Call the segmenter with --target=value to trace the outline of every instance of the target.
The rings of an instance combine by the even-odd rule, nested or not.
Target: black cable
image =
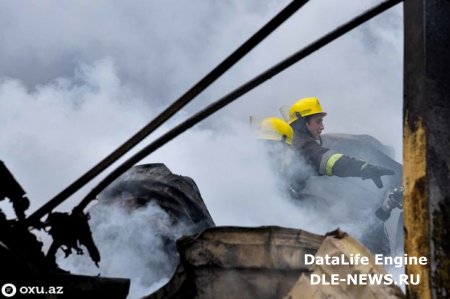
[[[289,4],[258,31],[236,50],[196,84],[165,110],[143,128],[108,156],[45,204],[28,217],[26,221],[32,223],[37,221],[43,216],[48,213],[81,188],[101,172],[103,171],[151,133],[205,89],[230,68],[264,39],[307,2],[309,0],[294,0]]]
[[[157,139],[153,142],[142,149],[123,163],[106,177],[94,188],[90,191],[75,209],[83,209],[105,188],[113,181],[135,164],[166,143],[204,119],[222,108],[257,86],[274,76],[305,57],[351,30],[368,20],[401,2],[403,0],[388,0],[372,8],[314,42],[257,76],[220,99],[209,105],[202,110]]]

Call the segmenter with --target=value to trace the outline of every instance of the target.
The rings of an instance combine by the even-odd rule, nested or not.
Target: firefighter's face
[[[319,139],[321,133],[324,128],[323,121],[323,115],[320,114],[311,116],[306,125],[308,129],[311,134],[315,139]]]

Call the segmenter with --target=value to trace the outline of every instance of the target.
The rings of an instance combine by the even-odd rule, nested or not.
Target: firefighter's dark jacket
[[[317,172],[320,175],[333,175],[343,177],[361,177],[361,167],[366,162],[349,157],[337,152],[326,148],[322,146],[322,140],[316,140],[308,130],[304,119],[300,118],[290,124],[294,131],[293,144],[294,148],[300,153]]]

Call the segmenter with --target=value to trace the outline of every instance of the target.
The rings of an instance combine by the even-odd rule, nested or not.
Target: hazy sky
[[[124,142],[221,61],[287,4],[287,0],[165,1],[16,1],[0,2],[0,145],[0,157],[27,191],[32,201],[31,212],[52,197]],[[310,56],[241,98],[148,157],[143,162],[163,162],[175,173],[192,177],[196,182],[216,224],[253,226],[270,224],[301,228],[320,233],[335,227],[335,223],[318,223],[314,217],[302,216],[278,195],[276,180],[248,125],[248,116],[279,116],[279,106],[290,105],[303,96],[318,96],[327,114],[324,133],[368,134],[395,148],[397,161],[401,162],[402,130],[402,98],[403,38],[402,5],[398,5]],[[160,130],[158,135],[193,113],[304,46],[380,1],[368,0],[315,0],[305,6],[220,79]],[[66,210],[74,206],[94,184],[90,185],[72,197],[59,209]],[[6,201],[0,206],[9,212]]]

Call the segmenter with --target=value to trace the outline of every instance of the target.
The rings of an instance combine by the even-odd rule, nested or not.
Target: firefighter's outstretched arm
[[[395,172],[387,168],[379,166],[374,165],[367,162],[352,158],[336,152],[329,150],[322,155],[321,168],[319,171],[320,174],[333,175],[344,177],[360,177],[364,180],[367,179],[371,179],[378,188],[382,188],[383,184],[381,178],[382,176],[387,175],[394,175]]]

